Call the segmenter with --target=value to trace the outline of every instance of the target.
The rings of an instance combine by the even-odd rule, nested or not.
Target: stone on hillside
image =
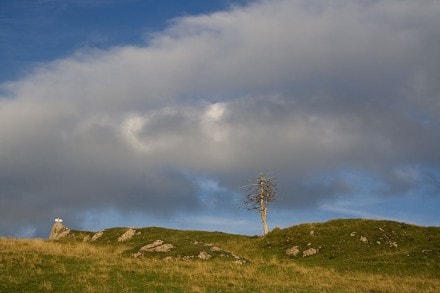
[[[308,249],[304,251],[303,252],[303,257],[305,257],[315,255],[319,252],[319,250],[314,248],[309,248],[311,249]]]
[[[233,263],[243,265],[244,263],[245,265],[247,261],[243,259],[236,259],[238,260],[234,260]]]
[[[138,251],[138,252],[133,254],[132,257],[136,258],[142,255],[142,252]]]
[[[299,254],[300,250],[299,251],[299,246],[294,246],[286,250],[286,254],[289,256],[297,256]]]
[[[152,243],[146,245],[141,248],[140,250],[145,251],[143,250],[148,251],[150,249],[154,248],[163,244],[165,242],[161,240],[157,240]]]
[[[210,249],[211,251],[216,252],[222,251],[222,249],[218,247],[214,246],[213,245]]]
[[[174,245],[166,243],[164,244],[154,248],[153,251],[158,252],[167,252],[171,251],[174,247]]]
[[[153,252],[167,252],[171,251],[174,247],[174,245],[166,243],[163,243],[165,242],[161,240],[157,240],[152,243],[148,244],[144,246],[139,250],[140,252],[144,251]]]
[[[90,235],[86,235],[83,239],[82,241],[85,242],[87,242],[91,240],[91,236]]]
[[[131,228],[129,229],[122,235],[118,238],[118,242],[122,242],[130,239],[136,234],[136,230]]]
[[[94,241],[101,237],[104,233],[104,230],[100,230],[102,231],[99,231],[93,235],[91,241]]]
[[[361,236],[360,239],[360,241],[364,243],[368,243],[368,241],[367,237],[363,236]]]
[[[62,220],[57,218],[55,221],[54,225],[53,225],[50,233],[49,240],[58,240],[66,236],[70,233],[70,229],[65,226],[62,224]]]
[[[353,232],[349,235],[352,237],[356,236],[357,233],[355,232]]]
[[[198,256],[199,259],[206,260],[210,259],[212,256],[206,252],[205,251],[201,251]]]
[[[397,242],[391,242],[391,241],[387,244],[389,244],[389,247],[393,248],[397,248],[398,247]]]

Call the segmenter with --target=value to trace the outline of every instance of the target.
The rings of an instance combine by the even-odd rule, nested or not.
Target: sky
[[[55,217],[61,217],[69,228],[95,231],[106,228],[159,226],[178,229],[217,231],[250,235],[262,234],[262,227],[258,212],[243,209],[243,185],[263,171],[276,177],[278,197],[269,207],[268,220],[270,228],[341,218],[385,219],[427,226],[440,226],[440,22],[440,2],[403,0],[209,0],[199,1],[161,0],[0,0],[0,236],[47,238]]]

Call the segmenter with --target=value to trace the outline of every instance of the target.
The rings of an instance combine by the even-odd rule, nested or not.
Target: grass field
[[[264,237],[254,237],[213,232],[175,230],[155,227],[135,228],[137,233],[129,240],[122,242],[116,240],[129,228],[113,228],[105,230],[103,235],[95,241],[82,241],[85,237],[94,235],[94,232],[72,231],[67,237],[55,242],[39,239],[22,239],[0,238],[0,292],[211,292],[440,292],[440,227],[422,227],[387,221],[359,220],[334,220],[324,223],[305,224],[283,229],[275,229]],[[167,252],[145,252],[138,258],[132,257],[141,247],[159,239],[174,245],[173,249]],[[286,256],[286,250],[296,245],[299,252],[296,256]],[[319,253],[304,258],[302,252],[314,247]],[[212,257],[208,260],[203,260],[196,257],[203,250]]]

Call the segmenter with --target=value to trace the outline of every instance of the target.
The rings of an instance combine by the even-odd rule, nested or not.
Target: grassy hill
[[[38,239],[22,239],[0,238],[0,292],[28,292],[43,291],[66,292],[253,292],[366,292],[440,292],[440,227],[422,227],[389,221],[365,220],[334,220],[324,223],[303,224],[283,229],[275,229],[264,237],[236,235],[218,232],[186,231],[154,227],[140,228],[113,228],[104,230],[99,234],[87,231],[72,231],[65,237],[57,241],[50,241]],[[123,241],[119,241],[124,233],[131,234]]]

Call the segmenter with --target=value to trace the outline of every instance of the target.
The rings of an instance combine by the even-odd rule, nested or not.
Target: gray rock
[[[368,241],[367,237],[363,236],[360,236],[360,241],[364,243],[368,243]]]
[[[101,237],[104,233],[104,230],[101,230],[94,234],[91,240],[92,241],[94,241]]]
[[[163,243],[165,242],[161,240],[157,240],[152,243],[148,244],[144,246],[139,250],[140,252],[144,251],[153,252],[167,252],[171,251],[174,247],[174,245],[166,243]]]
[[[308,249],[304,251],[303,252],[303,257],[305,257],[315,255],[319,252],[319,250],[314,248],[309,248],[311,249]]]
[[[50,233],[49,240],[58,240],[62,238],[67,236],[70,233],[70,229],[66,227],[60,222],[55,222],[54,225],[53,225]]]
[[[286,250],[286,254],[290,256],[297,256],[299,254],[300,250],[299,251],[299,246],[294,246]]]
[[[210,259],[212,256],[206,252],[205,251],[201,251],[198,256],[199,259],[206,260]]]
[[[118,242],[122,242],[130,239],[136,234],[136,230],[131,228],[129,229],[122,235],[118,238]]]
[[[211,251],[215,252],[224,251],[222,249],[216,246],[212,246],[210,249]]]

